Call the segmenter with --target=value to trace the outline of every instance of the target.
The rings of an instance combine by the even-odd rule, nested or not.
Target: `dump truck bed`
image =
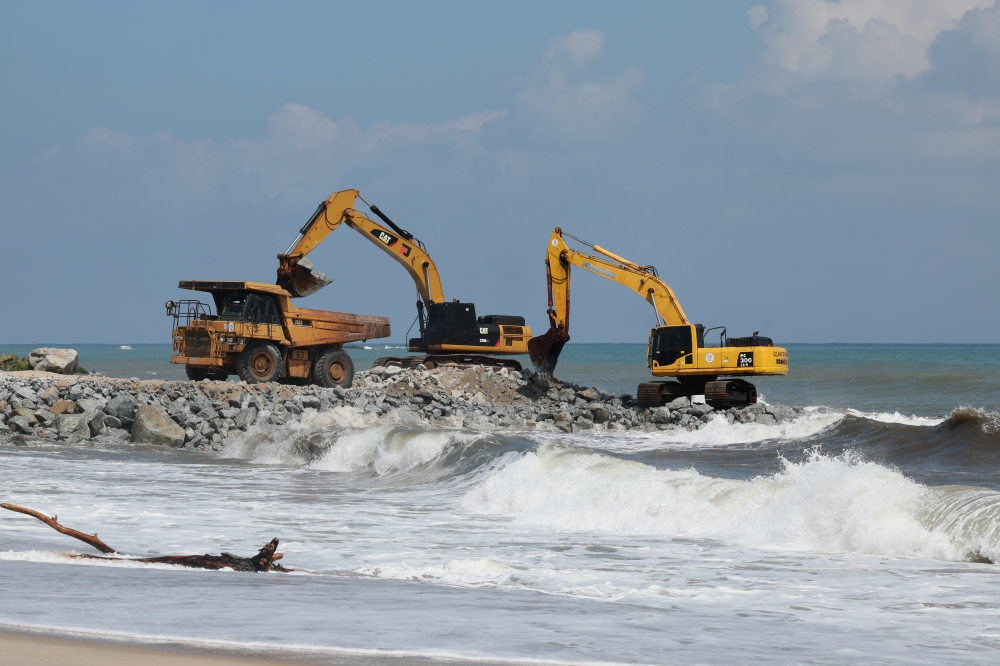
[[[290,292],[272,284],[237,281],[208,281],[186,280],[179,283],[180,288],[213,294],[217,311],[216,315],[200,314],[175,323],[173,363],[213,367],[231,367],[249,342],[255,340],[269,341],[281,347],[293,349],[318,349],[342,346],[346,343],[388,337],[391,333],[389,318],[293,307]],[[220,305],[229,295],[239,295],[245,293],[266,295],[275,308],[262,310],[251,316],[247,313],[238,317],[228,317]],[[314,352],[303,351],[302,361],[313,359]]]

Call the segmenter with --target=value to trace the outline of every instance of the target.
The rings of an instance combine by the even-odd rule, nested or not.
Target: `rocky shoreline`
[[[570,433],[584,431],[629,431],[650,432],[680,428],[699,429],[716,417],[733,422],[774,425],[797,417],[802,409],[760,404],[741,409],[718,410],[680,398],[660,408],[648,409],[637,406],[630,395],[616,396],[599,388],[539,379],[530,373],[483,367],[463,368],[442,366],[431,370],[385,367],[357,373],[351,389],[269,383],[257,385],[204,380],[200,382],[124,379],[89,376],[22,377],[0,373],[0,441],[20,445],[47,442],[130,442],[217,451],[255,425],[283,425],[300,419],[302,415],[344,408],[367,415],[372,423],[385,419],[449,428],[529,430]]]

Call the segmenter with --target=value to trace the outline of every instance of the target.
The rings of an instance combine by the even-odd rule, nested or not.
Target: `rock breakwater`
[[[795,418],[802,409],[760,404],[741,409],[719,410],[681,398],[655,410],[637,406],[630,395],[617,396],[599,388],[542,380],[531,374],[479,366],[468,368],[442,366],[431,370],[384,367],[358,373],[350,389],[272,383],[255,385],[234,382],[150,381],[96,377],[19,377],[0,373],[0,440],[16,444],[40,442],[124,441],[178,447],[217,450],[255,425],[281,425],[297,420],[310,409],[321,413],[338,407],[356,410],[372,420],[403,419],[446,428],[533,430],[556,432],[698,429],[717,417],[733,422],[773,425]]]

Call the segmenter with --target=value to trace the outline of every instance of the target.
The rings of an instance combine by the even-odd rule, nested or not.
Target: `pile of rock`
[[[90,377],[17,377],[0,374],[0,432],[14,432],[16,444],[35,438],[61,441],[120,440],[179,447],[220,449],[226,440],[256,425],[282,425],[297,419],[308,410],[323,412],[339,407],[353,410],[375,421],[385,419],[425,423],[442,427],[533,429],[556,432],[624,430],[654,431],[676,428],[699,428],[720,415],[731,422],[773,425],[796,417],[801,410],[777,406],[754,405],[745,409],[721,411],[680,398],[658,409],[642,409],[627,395],[617,396],[598,388],[548,381],[507,369],[495,370],[485,367],[460,368],[443,366],[431,371],[388,367],[358,373],[351,389],[276,384],[250,385],[230,382],[146,381]]]

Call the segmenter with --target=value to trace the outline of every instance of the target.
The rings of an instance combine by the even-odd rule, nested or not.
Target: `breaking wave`
[[[548,443],[521,456],[481,482],[463,497],[463,507],[475,512],[509,517],[521,522],[572,531],[707,539],[764,549],[836,553],[857,553],[952,560],[973,559],[1000,560],[1000,492],[964,487],[931,488],[915,482],[892,468],[863,460],[850,453],[831,457],[814,448],[801,463],[784,460],[781,472],[741,481],[705,476],[694,470],[660,470],[649,465]]]

